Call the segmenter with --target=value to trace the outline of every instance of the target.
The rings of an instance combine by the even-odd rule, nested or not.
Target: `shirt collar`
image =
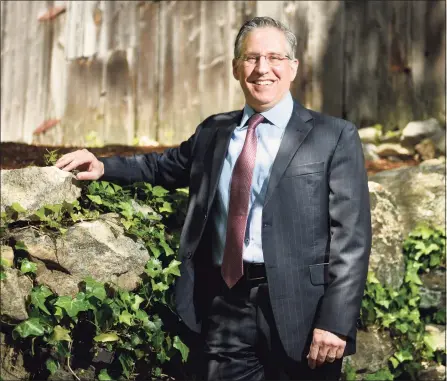
[[[289,91],[278,104],[277,104],[272,108],[266,111],[261,113],[270,123],[280,128],[281,129],[285,129],[289,121],[292,114],[293,108],[293,100],[290,91]],[[246,104],[243,110],[243,116],[240,125],[236,128],[239,130],[246,128],[248,119],[256,112],[247,104]]]

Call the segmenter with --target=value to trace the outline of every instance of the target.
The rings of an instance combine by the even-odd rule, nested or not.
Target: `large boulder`
[[[391,170],[383,171],[369,177],[370,181],[376,182],[384,186],[389,192],[393,194],[397,208],[402,217],[402,224],[404,233],[404,237],[411,231],[421,222],[438,226],[445,230],[445,176],[446,166],[437,164],[439,165],[423,165],[412,167],[403,167]]]
[[[144,271],[145,265],[149,258],[149,254],[141,240],[134,240],[124,234],[124,230],[116,217],[107,216],[95,221],[86,221],[78,223],[68,229],[64,235],[52,237],[40,233],[34,229],[28,228],[12,234],[15,239],[24,243],[32,260],[39,263],[36,279],[38,283],[47,285],[54,292],[60,295],[73,295],[78,291],[77,284],[86,277],[90,276],[99,281],[114,283],[121,287],[128,289],[134,289],[138,284],[139,277]]]
[[[376,326],[370,326],[367,331],[361,330],[357,331],[357,350],[355,354],[345,358],[343,365],[343,370],[346,366],[346,363],[349,362],[350,366],[354,367],[356,371],[365,374],[375,373],[382,368],[387,366],[389,358],[392,356],[395,350],[393,343],[388,331],[381,330]]]
[[[371,215],[373,239],[369,266],[370,270],[374,271],[379,281],[384,285],[388,285],[396,289],[402,285],[405,271],[405,264],[402,249],[403,230],[401,217],[393,197],[382,185],[370,181],[368,184],[370,193]]]
[[[0,307],[1,315],[16,321],[22,321],[27,319],[28,315],[26,307],[26,302],[32,290],[33,284],[29,277],[22,274],[19,270],[12,268],[6,268],[5,269],[6,278],[0,281],[1,290]]]
[[[60,170],[55,167],[28,167],[23,169],[7,170],[1,170],[1,187],[2,191],[1,204],[1,212],[5,211],[7,207],[16,202],[27,210],[24,217],[28,217],[43,206],[51,204],[61,204],[65,201],[71,203],[80,197],[81,193],[81,189],[78,182],[71,173]]]
[[[430,138],[439,134],[442,130],[441,126],[437,120],[433,118],[423,121],[415,121],[409,122],[403,130],[401,137],[401,141],[403,145],[414,145],[420,142],[426,138]]]

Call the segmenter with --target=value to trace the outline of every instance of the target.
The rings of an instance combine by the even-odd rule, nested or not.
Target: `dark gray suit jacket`
[[[367,274],[371,242],[371,228],[368,186],[361,144],[356,127],[349,122],[308,110],[295,101],[293,112],[272,168],[262,216],[262,242],[272,308],[282,344],[290,357],[299,360],[303,358],[315,327],[348,336],[348,340],[344,355],[355,354],[356,327]],[[180,240],[181,276],[176,283],[176,305],[178,314],[192,330],[199,332],[208,300],[203,291],[207,289],[206,275],[211,265],[210,237],[208,219],[213,210],[213,203],[218,181],[232,132],[241,120],[242,111],[212,115],[199,125],[195,133],[177,148],[169,149],[162,154],[154,153],[129,157],[101,159],[105,167],[104,180],[129,184],[144,181],[171,189],[189,186],[189,207]]]

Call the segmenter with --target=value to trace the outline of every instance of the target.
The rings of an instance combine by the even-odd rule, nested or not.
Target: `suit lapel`
[[[293,112],[285,131],[276,157],[273,164],[265,198],[264,205],[265,207],[270,199],[284,172],[297,151],[312,128],[313,127],[312,123],[305,123],[313,118],[305,108],[295,101]]]
[[[230,141],[231,136],[234,130],[240,122],[242,115],[242,111],[239,111],[230,121],[226,120],[217,121],[215,144],[209,145],[215,149],[205,156],[212,158],[212,165],[210,179],[208,202],[208,210],[209,210],[213,201],[222,169],[226,154]]]

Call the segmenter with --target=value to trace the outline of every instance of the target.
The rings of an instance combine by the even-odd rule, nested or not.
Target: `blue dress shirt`
[[[256,127],[256,132],[258,141],[256,158],[249,202],[249,210],[243,250],[243,260],[249,262],[264,262],[262,247],[262,213],[264,201],[272,165],[279,149],[282,138],[293,111],[293,100],[289,91],[280,102],[272,108],[261,113],[266,119]],[[247,121],[255,112],[250,106],[245,105],[241,122],[239,126],[233,132],[220,177],[216,194],[215,211],[213,215],[213,260],[215,265],[221,265],[225,246],[231,179],[232,172],[237,159],[243,147],[248,127]]]

